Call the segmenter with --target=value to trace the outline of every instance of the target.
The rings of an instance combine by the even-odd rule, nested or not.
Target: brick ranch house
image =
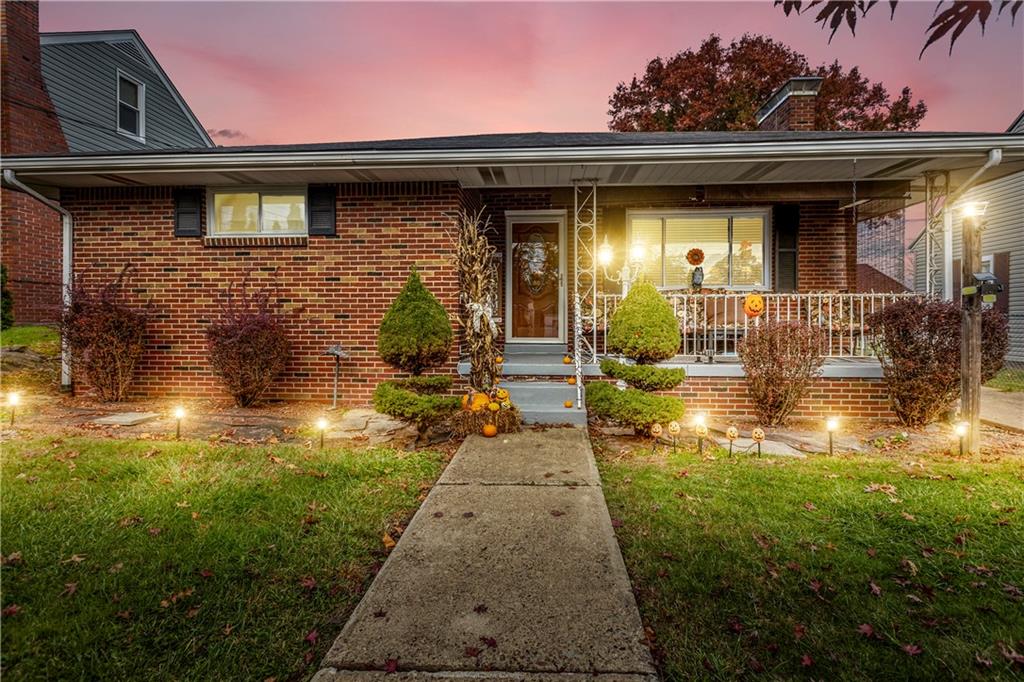
[[[885,416],[888,409],[877,362],[871,359],[865,317],[897,294],[856,294],[856,224],[874,202],[927,200],[929,224],[943,224],[943,202],[970,184],[1024,168],[1024,136],[983,133],[860,133],[813,131],[805,114],[817,91],[816,79],[796,79],[784,85],[759,113],[762,131],[725,133],[551,133],[505,134],[367,142],[11,157],[5,159],[5,183],[45,195],[65,212],[66,278],[74,272],[94,282],[111,278],[128,263],[136,269],[132,287],[140,302],[152,301],[154,316],[134,388],[142,396],[212,396],[222,392],[205,359],[204,327],[218,315],[221,292],[247,274],[279,287],[281,301],[296,313],[290,328],[295,357],[270,394],[271,399],[329,399],[334,365],[324,350],[340,343],[350,355],[341,368],[341,400],[350,404],[367,403],[376,384],[394,373],[375,354],[378,323],[414,265],[454,318],[459,298],[451,234],[457,212],[484,209],[498,250],[506,371],[525,410],[539,421],[582,419],[581,410],[550,411],[565,397],[567,374],[596,378],[606,323],[622,292],[619,274],[625,260],[665,291],[677,312],[684,338],[678,359],[689,371],[680,392],[691,408],[734,417],[750,413],[735,345],[751,323],[741,312],[743,296],[751,290],[766,293],[767,314],[826,326],[830,361],[801,413],[814,416],[831,409],[852,416]],[[690,294],[690,272],[682,257],[693,246],[707,253],[703,294]],[[454,347],[445,373],[465,368]],[[707,350],[716,353],[716,363],[695,362]],[[580,368],[561,363],[566,353],[580,360]]]

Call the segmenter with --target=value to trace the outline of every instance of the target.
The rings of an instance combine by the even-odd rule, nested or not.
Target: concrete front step
[[[563,424],[586,425],[586,410],[576,408],[576,387],[563,382],[529,381],[512,381],[501,384],[509,391],[511,399],[519,408],[526,424]],[[573,407],[565,408],[565,401],[571,401]]]

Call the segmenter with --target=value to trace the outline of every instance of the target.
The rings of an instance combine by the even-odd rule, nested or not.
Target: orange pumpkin
[[[564,403],[564,407],[567,408],[572,408],[573,406],[573,401],[571,400],[566,400]]]
[[[489,438],[496,436],[498,432],[497,426],[494,424],[485,424],[482,429],[482,435]]]
[[[577,382],[576,378],[572,376],[571,376],[567,378],[567,383],[570,385],[575,385]]]
[[[760,294],[752,293],[745,296],[743,307],[744,312],[747,317],[754,318],[759,317],[765,311],[765,303],[763,298]]]
[[[469,394],[464,394],[461,398],[461,406],[463,410],[469,409]]]
[[[567,355],[563,357],[563,363],[569,365],[567,364],[572,364],[573,360],[570,356]]]
[[[471,410],[474,412],[479,412],[486,408],[490,402],[489,396],[485,393],[475,393],[471,403]]]
[[[503,356],[500,355],[496,357],[495,362],[498,364],[502,364],[503,362]]]

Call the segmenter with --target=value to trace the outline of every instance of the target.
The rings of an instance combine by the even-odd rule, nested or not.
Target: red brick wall
[[[0,205],[2,209],[2,237],[0,245],[2,261],[8,272],[8,285],[13,297],[15,321],[19,323],[50,323],[59,320],[61,297],[61,223],[55,211],[23,193],[2,189],[0,193]]]
[[[882,379],[844,378],[821,378],[812,385],[807,396],[800,404],[793,416],[799,418],[823,418],[825,414],[833,413],[852,418],[894,418],[888,403],[888,395]],[[688,412],[701,411],[713,416],[745,418],[755,417],[754,408],[747,395],[745,379],[737,377],[688,377],[675,393],[685,399]]]
[[[153,317],[147,338],[147,348],[136,376],[135,393],[146,396],[209,396],[223,394],[206,361],[204,329],[218,315],[220,296],[227,284],[240,281],[248,271],[254,283],[278,285],[279,299],[295,315],[290,324],[293,359],[267,398],[327,400],[330,396],[334,361],[320,354],[330,344],[341,343],[353,356],[342,364],[340,397],[345,404],[367,404],[377,382],[396,373],[377,358],[377,330],[381,317],[401,288],[413,263],[418,267],[424,281],[453,316],[457,306],[457,277],[451,258],[452,213],[459,209],[464,195],[456,184],[405,183],[339,186],[337,203],[337,237],[311,237],[301,246],[207,246],[202,238],[174,238],[172,189],[166,187],[65,191],[62,202],[72,213],[76,222],[75,270],[93,283],[111,278],[128,262],[138,270],[130,286],[140,302],[151,300]],[[453,345],[450,363],[439,371],[454,375],[458,349]]]
[[[788,97],[758,125],[758,130],[771,131],[815,131],[815,109],[817,97],[809,95],[799,95]]]
[[[42,78],[38,37],[38,2],[4,1],[0,7],[0,80],[3,89],[0,104],[0,154],[54,153],[66,151],[67,147],[51,101]],[[60,267],[61,224],[57,213],[23,194],[4,189],[0,195],[0,247],[2,262],[8,271],[8,284],[14,299],[15,320],[20,323],[54,322],[59,315],[61,290]]]

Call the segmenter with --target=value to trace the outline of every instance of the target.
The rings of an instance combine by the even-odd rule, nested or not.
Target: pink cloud
[[[746,31],[766,33],[805,53],[813,64],[837,59],[846,66],[859,65],[867,77],[883,81],[892,92],[908,84],[931,106],[924,129],[1003,130],[1024,105],[1024,21],[1012,28],[1005,22],[990,23],[987,37],[968,30],[949,58],[943,45],[933,46],[921,60],[916,59],[933,6],[929,3],[902,3],[892,24],[883,10],[859,27],[856,39],[841,29],[832,41],[807,16],[787,18],[769,3],[433,4],[371,3],[42,3],[43,30],[77,30],[136,27],[207,127],[246,131],[249,143],[363,139],[521,130],[605,130],[607,99],[616,83],[642,71],[648,59],[698,45],[712,31],[730,40]]]

